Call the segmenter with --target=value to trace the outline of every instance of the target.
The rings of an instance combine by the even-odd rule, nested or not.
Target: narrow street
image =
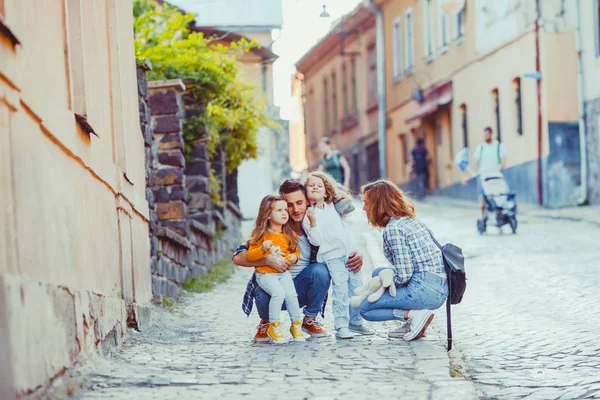
[[[185,294],[172,312],[161,309],[155,316],[156,324],[144,334],[131,331],[124,350],[108,359],[95,359],[79,367],[77,371],[86,390],[76,393],[75,397],[85,399],[121,399],[220,398],[363,399],[386,395],[399,395],[403,398],[420,399],[600,398],[600,345],[596,337],[600,329],[600,297],[597,293],[600,250],[597,244],[598,227],[592,224],[521,216],[519,234],[499,234],[492,229],[488,235],[480,236],[475,231],[476,210],[424,203],[418,205],[417,213],[433,230],[441,242],[451,241],[463,248],[467,259],[468,287],[463,303],[453,307],[455,348],[451,353],[451,365],[445,350],[445,312],[440,308],[426,338],[410,343],[386,338],[390,324],[370,324],[379,332],[374,336],[338,342],[335,338],[279,346],[251,343],[258,317],[255,313],[247,319],[241,310],[240,303],[250,271],[242,269],[228,282],[205,294]],[[365,258],[365,277],[373,267],[386,264],[380,249],[380,235],[371,227],[366,227],[363,211],[352,216],[351,223]],[[323,322],[330,332],[333,328],[330,307]]]

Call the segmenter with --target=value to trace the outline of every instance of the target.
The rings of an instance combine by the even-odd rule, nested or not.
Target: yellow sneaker
[[[302,321],[298,320],[293,322],[292,323],[290,327],[290,331],[293,337],[294,341],[306,341],[306,337],[303,332],[302,327]]]
[[[280,329],[280,322],[274,322],[269,324],[269,326],[267,330],[267,335],[272,339],[273,343],[280,344],[287,342],[286,341]]]

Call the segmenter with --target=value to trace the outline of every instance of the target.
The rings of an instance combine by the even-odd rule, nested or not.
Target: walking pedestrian
[[[305,184],[309,201],[311,205],[303,222],[303,227],[312,245],[319,246],[317,260],[327,265],[333,284],[333,302],[334,324],[336,331],[336,337],[343,339],[349,339],[353,337],[353,332],[364,335],[371,335],[375,332],[364,325],[358,309],[349,304],[349,297],[354,296],[355,289],[362,286],[362,282],[360,274],[348,270],[346,263],[348,255],[357,248],[350,233],[344,224],[333,203],[336,192],[336,184],[333,178],[323,172],[311,172],[308,177]]]
[[[360,305],[360,313],[365,320],[372,321],[397,320],[401,325],[399,329],[389,332],[388,336],[394,338],[402,337],[406,341],[416,340],[423,336],[435,315],[430,311],[440,307],[445,301],[448,295],[447,278],[440,249],[436,245],[427,226],[416,217],[413,203],[398,187],[388,180],[382,179],[363,186],[361,191],[368,220],[372,225],[383,229],[383,250],[386,258],[393,266],[396,296],[392,297],[387,290],[374,304],[366,300]],[[377,276],[384,268],[374,269],[372,276]]]
[[[431,157],[425,146],[424,138],[417,138],[416,146],[412,149],[411,153],[413,161],[413,167],[412,169],[417,188],[416,193],[417,198],[423,198],[427,189],[429,188],[429,165],[431,161]]]
[[[485,203],[482,182],[486,175],[500,172],[505,168],[506,162],[507,151],[504,145],[494,138],[494,134],[491,127],[484,128],[484,142],[477,147],[472,155],[475,162],[474,168],[468,167],[465,171],[465,175],[463,179],[464,186],[473,177],[477,176],[477,193],[479,197],[482,219],[485,217],[485,211],[486,205]]]
[[[332,147],[329,137],[324,137],[319,144],[320,151],[322,152],[322,156],[320,160],[320,164],[318,170],[322,172],[325,172],[333,177],[337,183],[344,185],[346,188],[350,188],[351,169],[348,162],[341,152]]]

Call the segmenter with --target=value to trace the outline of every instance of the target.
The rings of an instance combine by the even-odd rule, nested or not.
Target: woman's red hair
[[[385,179],[380,180],[366,184],[361,189],[361,194],[366,206],[365,210],[370,223],[377,227],[383,228],[388,224],[391,218],[399,218],[407,216],[408,217],[415,218],[415,208],[413,202],[406,194],[390,181]]]

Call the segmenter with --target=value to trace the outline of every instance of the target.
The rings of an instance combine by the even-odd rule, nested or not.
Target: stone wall
[[[600,204],[600,98],[586,103],[586,126],[587,130],[586,135],[587,142],[588,170],[588,197],[590,204]]]
[[[186,157],[183,136],[184,120],[199,115],[204,111],[189,104],[185,106],[185,86],[181,80],[151,81],[149,87],[150,126],[152,133],[150,146],[151,152],[147,154],[149,186],[152,190],[148,194],[151,210],[155,210],[154,225],[151,229],[151,240],[153,244],[152,287],[156,302],[162,297],[177,297],[184,282],[189,278],[204,274],[217,262],[229,256],[231,252],[240,242],[241,215],[237,206],[237,189],[230,187],[234,181],[226,179],[225,156],[224,151],[219,151],[210,159],[206,146],[207,135],[199,135],[190,154]],[[219,194],[224,201],[222,206],[213,207],[210,195],[211,189],[209,175],[211,170],[222,183]],[[229,192],[234,202],[227,201]]]

